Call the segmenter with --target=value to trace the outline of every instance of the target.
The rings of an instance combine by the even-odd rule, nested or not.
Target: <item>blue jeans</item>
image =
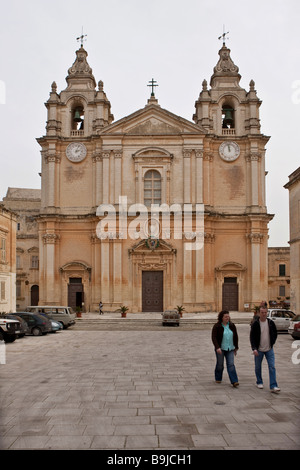
[[[218,381],[222,381],[223,372],[224,368],[224,359],[225,357],[226,361],[227,370],[231,384],[238,382],[238,379],[234,363],[234,350],[230,351],[226,351],[222,350],[222,354],[218,354],[215,350],[216,356],[216,361],[217,359],[215,370],[215,380]]]
[[[262,361],[265,355],[266,358],[269,370],[269,375],[270,389],[271,389],[278,386],[277,384],[276,377],[275,360],[275,356],[273,348],[269,349],[271,350],[265,352],[259,351],[258,352],[259,356],[254,356],[255,362],[255,371],[257,382],[255,383],[259,384],[263,384],[262,376],[261,371]]]

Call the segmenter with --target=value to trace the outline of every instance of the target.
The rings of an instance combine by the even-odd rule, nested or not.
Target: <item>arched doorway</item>
[[[37,285],[33,285],[31,288],[31,290],[30,295],[31,293],[30,304],[32,306],[37,306],[39,302],[39,286]]]

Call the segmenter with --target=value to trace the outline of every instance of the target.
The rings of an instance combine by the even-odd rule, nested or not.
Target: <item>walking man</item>
[[[103,314],[103,309],[102,311],[103,307],[103,304],[101,300],[99,303],[99,313],[100,315]]]
[[[263,389],[262,370],[262,361],[265,356],[267,361],[269,372],[269,383],[271,392],[280,392],[276,379],[275,356],[273,348],[277,338],[277,331],[275,323],[267,317],[268,310],[265,306],[260,306],[259,313],[258,312],[259,318],[252,323],[250,334],[250,341],[254,356],[256,380],[256,384],[259,389]]]

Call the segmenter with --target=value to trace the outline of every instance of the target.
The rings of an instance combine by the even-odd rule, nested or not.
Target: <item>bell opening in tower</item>
[[[222,128],[225,129],[234,129],[235,125],[234,120],[234,110],[231,106],[227,105],[224,105],[222,108]]]
[[[84,128],[84,110],[82,106],[78,106],[74,108],[72,112],[72,130],[83,130]]]

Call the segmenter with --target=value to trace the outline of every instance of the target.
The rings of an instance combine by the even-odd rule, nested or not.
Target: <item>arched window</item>
[[[71,124],[72,130],[83,130],[84,128],[84,109],[82,106],[78,105],[79,106],[75,106],[72,110],[72,122]]]
[[[234,109],[229,105],[223,105],[222,110],[222,128],[225,129],[229,129],[227,128],[234,129],[235,125],[234,118]]]
[[[161,176],[159,172],[155,170],[150,170],[145,173],[144,178],[144,203],[146,207],[151,207],[151,204],[161,204]]]

